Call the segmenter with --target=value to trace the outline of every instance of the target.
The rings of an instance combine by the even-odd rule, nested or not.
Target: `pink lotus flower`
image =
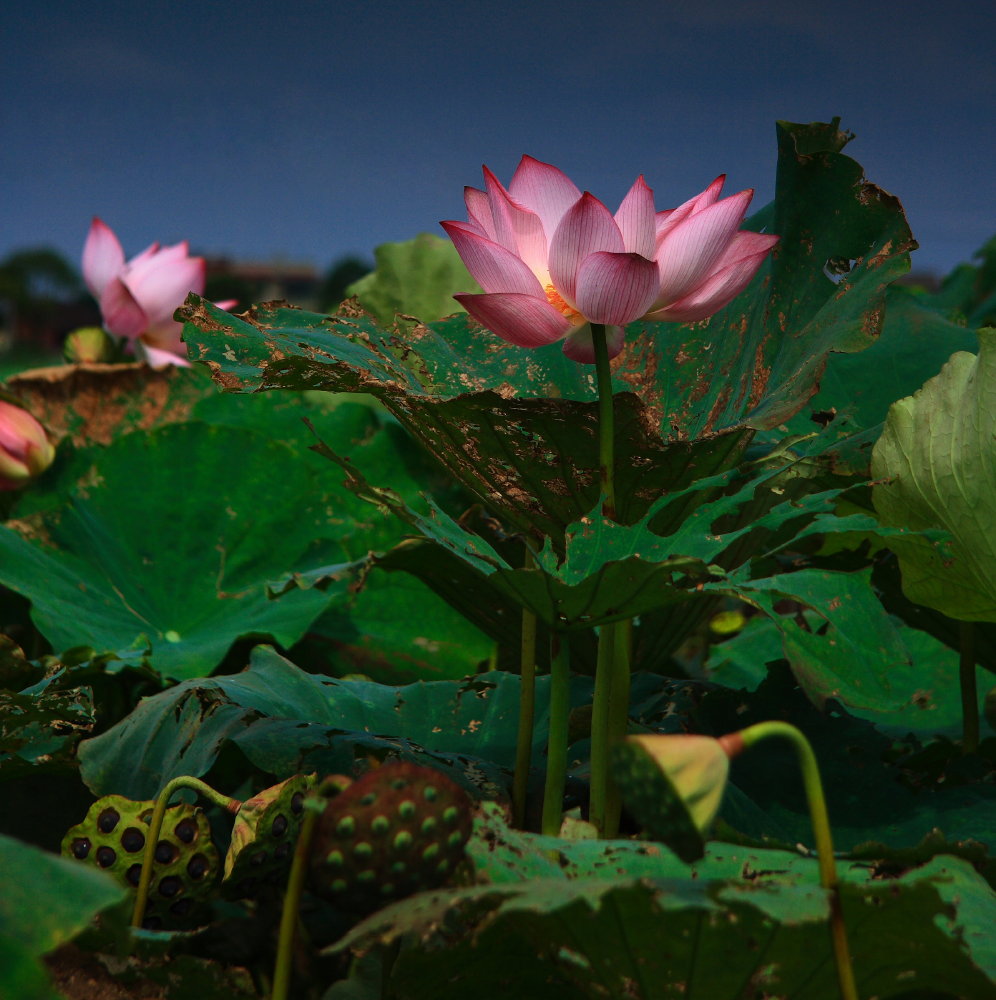
[[[187,241],[161,248],[156,242],[128,262],[114,232],[101,219],[94,217],[85,243],[82,262],[84,281],[99,302],[106,330],[113,335],[127,339],[134,345],[139,344],[141,352],[152,366],[159,367],[171,364],[189,366],[181,338],[182,326],[173,319],[173,313],[191,291],[202,296],[205,285],[205,263],[203,258],[190,256]],[[217,303],[226,309],[235,302]]]
[[[485,190],[465,188],[468,222],[448,221],[441,223],[484,294],[454,295],[473,317],[508,342],[525,347],[537,347],[565,338],[563,349],[570,359],[594,363],[590,323],[605,324],[609,358],[622,350],[625,325],[638,319],[695,322],[720,310],[745,288],[779,237],[739,230],[753,193],[750,189],[720,200],[723,176],[698,195],[673,210],[655,212],[652,189],[639,176],[615,214],[589,193],[582,193],[565,174],[553,166],[524,155],[507,189],[484,167]]]
[[[0,490],[11,490],[19,488],[46,469],[53,460],[55,451],[44,430],[37,420],[24,409],[0,400]]]

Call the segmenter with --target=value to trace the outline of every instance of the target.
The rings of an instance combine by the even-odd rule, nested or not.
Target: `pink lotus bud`
[[[41,425],[25,410],[8,402],[0,401],[0,490],[11,490],[19,488],[46,469],[54,459],[55,450]]]

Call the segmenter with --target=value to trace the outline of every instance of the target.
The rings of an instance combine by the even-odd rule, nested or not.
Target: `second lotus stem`
[[[570,699],[569,643],[566,636],[552,631],[550,655],[550,689],[547,767],[543,803],[541,828],[543,834],[554,836],[560,834],[566,778]]]
[[[811,746],[800,730],[784,722],[768,721],[754,725],[720,739],[728,755],[732,756],[764,739],[778,737],[786,739],[794,745],[799,762],[812,825],[818,858],[821,886],[828,892],[830,908],[830,927],[841,1000],[858,1000],[845,925],[843,919],[829,818],[817,761]]]
[[[535,664],[537,623],[536,614],[523,608],[521,622],[520,672],[520,692],[518,725],[512,801],[513,821],[517,827],[524,829],[529,775],[530,770],[535,708],[535,682],[536,668]],[[533,564],[532,554],[527,545],[524,560],[524,568],[530,568]]]
[[[979,739],[979,714],[976,672],[975,639],[975,627],[973,622],[963,620],[959,625],[959,648],[960,655],[959,672],[962,708],[963,727],[962,753],[967,754],[975,753],[978,749]]]

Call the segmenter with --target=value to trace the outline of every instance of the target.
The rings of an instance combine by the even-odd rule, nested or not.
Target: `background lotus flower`
[[[610,359],[622,349],[625,325],[640,318],[685,322],[703,320],[723,307],[745,288],[779,237],[739,230],[753,193],[750,189],[720,200],[724,176],[675,210],[655,212],[653,194],[641,175],[634,183],[615,214],[589,193],[582,193],[565,174],[553,166],[524,155],[507,190],[485,166],[485,189],[465,188],[468,222],[448,221],[441,223],[484,293],[454,296],[472,316],[499,336],[519,346],[538,347],[564,338],[564,353],[576,361],[595,363],[590,323],[605,324]]]
[[[88,287],[99,302],[105,327],[109,333],[141,345],[141,352],[153,366],[189,364],[181,337],[182,326],[173,320],[173,313],[191,291],[203,296],[205,281],[205,263],[202,257],[190,257],[187,241],[161,248],[156,242],[128,262],[114,232],[100,218],[94,217],[84,247],[82,263],[83,275]],[[226,309],[235,302],[217,303]]]
[[[24,409],[0,400],[0,491],[17,489],[42,472],[52,463],[55,451],[44,430],[35,418]]]

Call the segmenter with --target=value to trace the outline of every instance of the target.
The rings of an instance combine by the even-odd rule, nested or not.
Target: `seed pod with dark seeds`
[[[297,775],[254,795],[241,806],[235,818],[230,846],[224,862],[223,891],[231,898],[255,897],[265,884],[284,885],[305,810],[305,799],[316,784],[316,775]]]
[[[151,927],[186,925],[194,921],[197,906],[211,895],[220,867],[218,852],[211,840],[209,825],[202,809],[183,803],[167,808],[154,857],[145,925]],[[138,887],[154,801],[134,801],[114,794],[96,800],[83,821],[69,830],[62,841],[62,854],[106,871],[133,890]]]
[[[471,800],[465,791],[438,770],[406,762],[391,762],[372,769],[328,802],[316,828],[311,855],[311,878],[313,889],[344,911],[360,914],[372,912],[395,900],[444,884],[465,857],[465,846],[471,831]]]

